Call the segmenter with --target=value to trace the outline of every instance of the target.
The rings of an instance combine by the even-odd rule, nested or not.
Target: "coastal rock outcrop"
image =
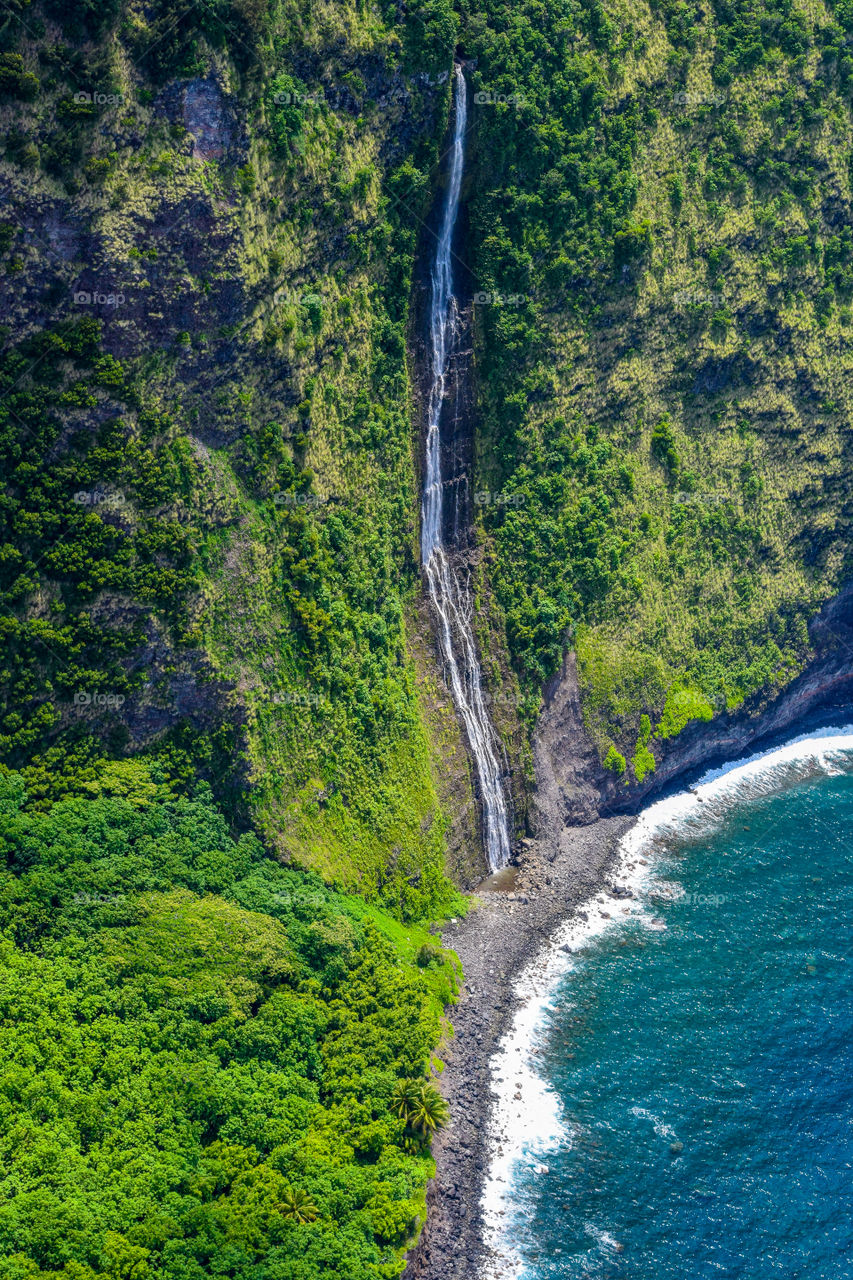
[[[539,828],[582,825],[616,813],[637,813],[651,799],[711,767],[768,745],[781,736],[842,719],[853,710],[853,584],[838,594],[813,620],[808,632],[815,654],[806,669],[774,698],[744,704],[738,711],[721,713],[710,722],[693,721],[675,738],[651,741],[657,767],[641,783],[630,784],[602,767],[595,747],[585,728],[575,655],[568,654],[559,673],[546,685],[544,709],[535,732],[536,798],[533,808]]]

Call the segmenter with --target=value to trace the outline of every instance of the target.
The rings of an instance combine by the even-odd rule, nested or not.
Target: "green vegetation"
[[[713,708],[701,694],[694,690],[673,685],[668,692],[662,716],[656,730],[657,736],[663,739],[677,735],[691,720],[708,721],[713,718]]]
[[[637,782],[642,782],[647,775],[655,771],[656,761],[653,754],[645,744],[638,743],[632,759],[632,765]]]
[[[423,1220],[429,1134],[447,1118],[446,1105],[423,1077],[441,1033],[444,1006],[457,990],[455,964],[411,925],[404,930],[380,911],[335,895],[315,876],[291,871],[271,861],[251,834],[233,840],[204,783],[190,797],[177,794],[159,765],[137,760],[108,766],[93,779],[87,797],[68,797],[40,813],[24,807],[23,780],[14,772],[0,780],[4,869],[0,886],[3,961],[0,1074],[0,1254],[4,1275],[79,1277],[114,1275],[182,1277],[222,1273],[313,1280],[320,1274],[358,1280],[400,1274],[402,1246]],[[428,968],[415,961],[424,945],[434,952]],[[400,1115],[400,1089],[414,1106]]]
[[[808,620],[850,575],[849,422],[853,404],[852,8],[715,0],[708,9],[662,0],[478,0],[474,3],[209,0],[186,9],[113,0],[35,0],[11,6],[0,31],[0,160],[7,210],[0,228],[0,270],[10,288],[0,343],[0,833],[6,857],[0,890],[4,1043],[0,1067],[0,1257],[9,1280],[237,1276],[249,1280],[394,1277],[424,1216],[430,1138],[449,1112],[431,1077],[459,974],[424,923],[464,906],[445,869],[453,817],[473,808],[459,729],[443,698],[419,601],[417,448],[409,368],[415,254],[434,198],[454,47],[464,47],[474,92],[465,203],[475,306],[476,483],[491,499],[475,509],[484,550],[475,586],[476,623],[496,721],[523,760],[516,703],[531,728],[542,686],[574,644],[587,726],[615,785],[648,781],[672,738],[727,708],[757,709],[802,669],[810,654]],[[479,852],[450,845],[461,883],[479,870]]]
[[[403,621],[417,593],[417,494],[406,349],[407,308],[419,223],[430,197],[429,171],[445,125],[448,87],[424,87],[422,76],[449,65],[456,25],[444,5],[414,6],[400,31],[396,12],[344,7],[334,22],[313,3],[288,3],[269,15],[259,6],[217,0],[190,15],[157,4],[124,23],[122,6],[53,4],[49,16],[63,24],[66,43],[56,45],[23,18],[9,17],[0,90],[19,99],[7,109],[5,166],[16,216],[0,233],[4,269],[21,272],[19,328],[36,331],[1,355],[0,443],[4,466],[2,579],[6,647],[0,674],[0,760],[23,771],[34,802],[62,794],[60,759],[123,758],[166,737],[188,750],[233,821],[252,824],[279,854],[410,919],[443,911],[453,895],[444,873],[446,798]],[[21,230],[60,189],[90,229],[89,261],[68,272],[41,236],[24,243]],[[39,76],[38,94],[21,92],[22,74]],[[70,214],[60,234],[79,235]],[[390,111],[376,100],[392,91]]]
[[[41,0],[12,7],[0,33],[0,156],[8,213],[0,228],[0,270],[12,287],[0,343],[0,833],[5,857],[0,886],[3,1050],[0,1056],[0,1270],[10,1277],[123,1277],[379,1280],[397,1275],[424,1219],[430,1137],[449,1111],[432,1083],[459,969],[424,923],[466,906],[445,872],[447,817],[438,741],[421,700],[425,675],[407,630],[417,600],[417,492],[405,337],[419,218],[430,203],[430,172],[445,125],[455,18],[443,3],[412,4],[402,23],[395,7],[211,0],[181,12],[168,5]],[[441,723],[444,748],[461,752],[458,728]],[[456,861],[466,876],[480,855],[471,847]],[[402,1084],[412,1108],[399,1115],[393,1099]]]
[[[435,1087],[422,1081],[406,1080],[397,1083],[392,1098],[392,1108],[397,1116],[405,1122],[408,1129],[427,1137],[449,1120],[449,1110],[447,1104]]]
[[[477,58],[474,85],[486,99],[476,112],[470,215],[474,288],[524,301],[475,309],[482,422],[478,484],[515,500],[479,508],[492,583],[506,620],[509,649],[524,686],[535,693],[560,660],[573,623],[587,723],[608,769],[634,754],[644,712],[661,740],[725,707],[756,709],[799,672],[810,655],[807,621],[850,575],[849,470],[851,275],[851,120],[848,10],[731,0],[705,8],[662,4],[484,1],[462,28],[466,51]],[[651,769],[652,740],[637,757],[640,773]]]

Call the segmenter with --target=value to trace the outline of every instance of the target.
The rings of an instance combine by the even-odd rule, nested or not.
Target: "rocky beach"
[[[537,785],[530,818],[536,837],[524,840],[516,863],[484,881],[475,892],[476,903],[466,918],[449,922],[442,932],[442,944],[456,951],[463,966],[464,980],[457,1005],[450,1012],[455,1033],[441,1052],[445,1067],[439,1087],[451,1106],[452,1123],[432,1141],[437,1173],[427,1190],[428,1218],[417,1244],[410,1254],[405,1280],[490,1280],[489,1249],[482,1201],[490,1165],[496,1096],[493,1058],[519,1007],[534,993],[519,990],[519,982],[536,956],[547,957],[547,944],[559,927],[575,918],[582,924],[592,898],[611,896],[614,915],[624,908],[623,868],[619,859],[621,841],[639,820],[637,814],[608,814],[579,827],[566,820],[585,789],[586,779],[568,776],[560,761],[569,750],[582,755],[587,746],[581,729],[578,690],[570,681],[554,682],[535,742]],[[692,761],[680,778],[658,788],[654,800],[675,790],[694,791],[688,782],[712,765],[727,771],[730,762],[780,747],[791,739],[778,725],[788,718],[779,711],[780,700],[764,715],[744,722],[737,748],[718,754],[711,743],[705,760]],[[849,722],[851,711],[844,684],[841,697],[831,683],[823,689],[813,670],[803,678],[815,687],[815,706],[804,705],[799,726],[805,735]]]
[[[458,1005],[451,1011],[455,1035],[443,1051],[445,1066],[440,1088],[452,1107],[452,1123],[433,1142],[438,1174],[428,1189],[429,1218],[406,1271],[407,1280],[474,1280],[483,1252],[482,1188],[488,1163],[488,1119],[494,1102],[489,1061],[510,1024],[519,1000],[514,983],[519,972],[544,946],[555,928],[601,889],[614,862],[619,841],[636,819],[618,815],[578,828],[542,827],[540,839],[526,841],[517,867],[509,868],[486,881],[477,892],[480,904],[464,919],[449,923],[442,935],[442,943],[458,952],[466,976]]]

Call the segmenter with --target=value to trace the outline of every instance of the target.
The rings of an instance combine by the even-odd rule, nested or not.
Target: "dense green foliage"
[[[484,0],[467,18],[464,47],[476,62],[470,254],[476,287],[496,300],[475,310],[483,426],[479,484],[504,496],[481,510],[492,582],[507,621],[507,639],[518,671],[534,691],[558,663],[574,623],[587,722],[611,770],[627,755],[645,776],[654,762],[654,743],[715,709],[758,706],[799,671],[810,654],[806,622],[849,575],[849,393],[851,154],[849,14],[735,0],[704,10],[687,5]],[[653,719],[653,739],[641,742],[641,714]]]
[[[849,574],[853,281],[850,5],[807,11],[786,0],[715,0],[709,10],[668,0],[491,0],[329,5],[320,0],[206,0],[191,7],[41,0],[13,5],[0,32],[0,163],[11,213],[0,226],[0,263],[11,292],[0,357],[0,767],[2,986],[0,1276],[298,1280],[394,1276],[423,1215],[429,1136],[449,1115],[428,1075],[457,974],[420,922],[458,902],[445,873],[444,760],[461,748],[432,725],[410,630],[418,593],[418,485],[407,350],[415,257],[432,198],[454,47],[461,41],[473,87],[466,228],[476,295],[477,487],[500,497],[476,508],[486,554],[477,588],[485,669],[501,672],[504,641],[530,707],[571,643],[577,652],[587,722],[609,775],[622,786],[651,778],[667,741],[724,708],[756,707],[801,670],[809,655],[808,619]]]
[[[87,798],[69,798],[41,813],[22,808],[23,783],[15,773],[0,782],[4,867],[0,896],[3,960],[0,1073],[0,1275],[201,1277],[212,1274],[306,1280],[328,1275],[358,1280],[399,1274],[399,1249],[422,1217],[429,1123],[407,1125],[394,1108],[395,1089],[422,1077],[439,1035],[442,1007],[455,991],[455,970],[441,952],[424,968],[415,959],[424,935],[330,892],[317,877],[290,871],[269,860],[250,834],[234,841],[203,783],[191,799],[173,794],[156,767],[137,761],[107,766]]]
[[[178,11],[171,6],[41,0],[14,6],[0,30],[0,128],[9,216],[0,226],[0,268],[13,290],[0,352],[0,645],[0,805],[3,1052],[0,1056],[0,1273],[9,1277],[230,1277],[363,1280],[400,1274],[403,1251],[424,1218],[430,1134],[449,1117],[429,1075],[457,980],[455,965],[416,921],[463,904],[444,873],[445,819],[404,620],[417,588],[416,485],[405,347],[418,218],[429,200],[429,172],[446,119],[447,88],[424,88],[419,77],[447,67],[457,24],[447,4],[412,5],[403,23],[395,8],[213,0]],[[375,98],[390,87],[408,96],[406,109],[379,110]]]
[[[62,712],[44,696],[53,692],[58,702],[73,705],[75,694],[108,694],[124,699],[134,683],[121,661],[140,644],[140,628],[96,619],[91,602],[102,592],[124,592],[152,605],[175,627],[187,626],[186,596],[193,582],[191,536],[183,523],[162,513],[165,504],[191,498],[193,465],[184,443],[168,435],[169,418],[142,410],[119,362],[99,352],[100,322],[87,318],[45,331],[4,352],[0,366],[0,460],[7,487],[2,500],[2,545],[0,549],[0,586],[6,613],[2,622],[4,649],[3,690],[5,705],[0,751],[5,761],[17,766],[45,747]],[[117,413],[129,409],[138,422],[134,431],[116,416],[94,433],[78,430],[58,457],[62,407],[88,408],[109,402]],[[41,616],[19,611],[24,601],[43,591],[53,597]]]
[[[74,5],[52,0],[10,17],[0,34],[0,98],[12,219],[0,228],[0,260],[23,302],[15,320],[32,335],[6,344],[0,369],[0,446],[4,470],[2,574],[4,651],[0,674],[0,760],[24,771],[34,800],[61,795],[69,755],[123,757],[167,735],[193,739],[200,770],[232,817],[253,820],[270,845],[342,886],[376,896],[410,919],[443,909],[450,891],[443,872],[445,827],[434,747],[419,699],[404,618],[417,590],[417,502],[405,329],[419,220],[429,201],[429,174],[446,118],[447,83],[425,88],[422,77],[449,65],[456,21],[443,3],[412,5],[403,24],[395,9],[346,8],[334,19],[311,0],[275,5],[212,0],[180,14],[158,3],[131,17],[123,5]],[[57,206],[58,234],[87,256],[70,268],[44,237],[23,234],[59,190],[74,203]],[[196,153],[207,132],[219,134],[215,160]],[[45,18],[62,24],[63,42],[48,37]],[[388,112],[377,96],[406,95]]]

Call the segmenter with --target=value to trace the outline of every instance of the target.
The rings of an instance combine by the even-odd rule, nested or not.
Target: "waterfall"
[[[439,641],[454,703],[464,725],[476,770],[482,806],[485,844],[490,870],[495,871],[507,864],[510,852],[508,813],[502,781],[501,747],[486,709],[480,666],[471,621],[472,601],[466,584],[461,581],[444,545],[442,458],[440,423],[447,382],[449,357],[458,328],[458,309],[453,292],[452,243],[458,209],[464,161],[464,139],[467,117],[467,90],[462,68],[455,66],[455,125],[451,150],[449,183],[433,267],[430,316],[431,368],[421,532],[421,553],[428,589],[437,619]]]

